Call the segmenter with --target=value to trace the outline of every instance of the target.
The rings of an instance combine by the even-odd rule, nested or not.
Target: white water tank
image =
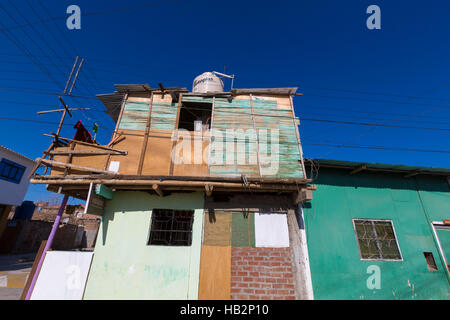
[[[212,72],[206,72],[194,78],[193,87],[193,92],[196,93],[219,92],[224,92],[224,85],[221,79]]]

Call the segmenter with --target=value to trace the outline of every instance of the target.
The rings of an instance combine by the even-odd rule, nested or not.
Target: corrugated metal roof
[[[17,156],[25,160],[35,163],[35,161],[23,155],[8,148],[2,145],[0,145],[0,149],[4,151],[8,152]]]
[[[147,92],[151,90],[150,86],[147,84],[114,84],[114,86],[118,92],[124,93],[141,92]]]
[[[115,121],[113,122],[117,122],[120,112],[122,102],[125,95],[124,93],[114,93],[112,94],[105,94],[97,95],[98,99],[104,104],[107,110],[104,112],[107,114]]]
[[[450,169],[446,168],[433,167],[417,166],[402,165],[396,164],[374,163],[361,162],[349,161],[326,159],[305,159],[305,164],[307,164],[311,161],[313,161],[321,167],[337,168],[348,169],[354,169],[363,166],[367,167],[363,170],[375,171],[390,172],[398,172],[411,173],[416,172],[420,174],[437,175],[450,176]]]

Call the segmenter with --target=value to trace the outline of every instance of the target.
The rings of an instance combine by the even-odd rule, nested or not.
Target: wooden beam
[[[41,111],[37,112],[38,115],[57,112],[62,112],[66,110],[67,109],[57,109],[53,110]],[[86,110],[90,110],[90,108],[70,108],[67,110],[73,111]]]
[[[160,197],[163,197],[164,195],[164,193],[161,188],[160,185],[156,184],[154,184],[153,183],[152,188]]]
[[[52,155],[102,155],[108,155],[112,154],[117,155],[127,155],[127,151],[125,154],[121,153],[118,153],[114,151],[104,150],[68,150],[66,151],[62,150],[58,151],[59,150],[55,151],[45,152],[45,154]]]
[[[63,105],[65,109],[69,115],[71,118],[72,116],[72,115],[69,108],[61,97],[60,95],[59,98],[60,101]]]
[[[270,190],[270,189],[282,191],[298,191],[298,185],[268,184],[257,184],[251,183],[246,186],[240,183],[213,182],[199,181],[172,181],[168,180],[164,181],[158,180],[133,180],[111,179],[83,179],[85,180],[69,179],[32,179],[30,182],[34,184],[74,185],[89,185],[90,183],[99,184],[104,184],[110,186],[126,185],[129,186],[152,186],[153,184],[157,184],[161,187],[171,186],[196,187],[204,187],[208,184],[214,186],[214,189],[221,187],[221,188],[240,189],[261,189]]]
[[[119,150],[114,149],[100,145],[75,140],[67,138],[63,138],[58,136],[57,135],[52,133],[53,134],[44,134],[44,136],[53,137],[63,140],[72,142],[76,142],[76,143],[81,145],[90,146],[101,149],[106,150],[107,150],[123,154],[127,154],[127,151]]]
[[[61,167],[78,170],[81,171],[94,172],[108,174],[115,174],[115,172],[102,170],[100,169],[93,168],[81,166],[51,160],[41,159],[43,158],[38,158],[38,162],[40,160],[43,164],[51,166]]]
[[[36,171],[40,166],[41,165],[41,161],[40,159],[42,158],[38,158],[37,157],[36,162],[35,166],[32,169],[29,175],[28,174],[28,179],[32,178],[31,177]],[[44,154],[45,156],[45,153]]]
[[[212,192],[214,187],[212,185],[208,184],[205,185],[205,190],[207,197],[211,197],[212,196]]]
[[[107,147],[111,147],[114,144],[118,143],[118,142],[123,140],[124,139],[126,138],[123,135],[123,133],[120,133],[112,139],[108,144]],[[120,139],[121,138],[123,139]]]
[[[105,180],[109,179],[132,180],[147,180],[170,181],[201,181],[206,183],[209,182],[232,182],[242,184],[242,177],[231,177],[187,176],[177,176],[155,175],[143,175],[105,174],[100,175],[96,174],[88,174],[84,175],[70,175],[66,176],[60,175],[54,175],[50,176],[40,175],[35,178],[52,179],[85,179],[87,180],[92,179],[100,179]],[[248,183],[272,184],[295,185],[304,185],[312,181],[308,179],[278,178],[268,178],[264,179],[247,177]]]
[[[360,166],[356,168],[349,173],[351,175],[353,175],[362,171],[366,169],[366,165],[361,165],[363,166]]]

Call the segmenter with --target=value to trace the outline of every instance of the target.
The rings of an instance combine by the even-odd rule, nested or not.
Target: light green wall
[[[202,192],[193,193],[175,194],[165,197],[161,197],[144,192],[126,192],[115,192],[113,200],[108,201],[98,234],[91,268],[85,292],[84,299],[198,299],[198,288],[204,200]],[[192,246],[186,247],[148,246],[152,208],[171,209],[195,209],[193,229]]]
[[[364,172],[351,176],[344,170],[325,169],[320,169],[318,181],[313,182],[319,187],[313,194],[313,200],[304,210],[305,221],[312,278],[315,299],[448,299],[449,281],[429,223],[449,218],[450,206],[450,191],[446,179],[442,177],[423,178],[421,177],[406,179],[400,175]],[[355,218],[378,219],[388,219],[392,220],[403,259],[403,261],[361,261],[352,222]],[[371,273],[367,273],[367,268],[372,265],[379,266],[381,273],[381,289],[368,289],[366,282]],[[423,252],[433,252],[439,271],[429,271]],[[416,191],[416,180],[418,188],[422,191]]]

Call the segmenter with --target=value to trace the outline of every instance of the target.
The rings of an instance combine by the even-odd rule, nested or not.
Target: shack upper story
[[[207,181],[244,183],[244,187],[252,183],[272,183],[270,190],[298,190],[310,181],[306,177],[298,128],[299,122],[294,113],[293,99],[298,88],[236,89],[226,92],[210,92],[206,93],[190,92],[186,89],[178,87],[153,89],[147,84],[115,85],[116,92],[97,96],[106,107],[106,112],[116,124],[110,144],[102,146],[105,152],[93,152],[100,147],[77,142],[55,148],[49,153],[52,157],[51,181],[42,176],[36,176],[31,182],[57,184],[65,178],[67,184],[71,177],[91,174],[103,179],[113,177],[115,181],[133,178],[155,180]],[[185,187],[190,184],[181,182],[178,186]]]

